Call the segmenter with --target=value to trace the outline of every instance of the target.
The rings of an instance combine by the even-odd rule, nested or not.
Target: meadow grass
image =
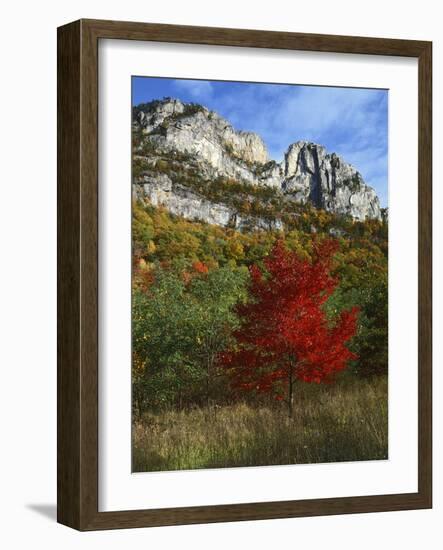
[[[387,378],[383,377],[372,380],[343,381],[334,385],[320,386],[300,383],[296,389],[295,407],[293,417],[289,419],[284,404],[279,403],[269,406],[256,406],[240,403],[228,406],[177,411],[173,410],[156,413],[147,413],[133,424],[133,471],[160,471],[205,468],[237,467],[388,459],[388,417]]]

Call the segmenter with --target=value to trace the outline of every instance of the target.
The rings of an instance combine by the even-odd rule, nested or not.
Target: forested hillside
[[[226,172],[214,171],[212,161],[180,148],[180,141],[168,142],[171,125],[176,125],[173,135],[180,135],[187,118],[203,113],[198,106],[165,117],[161,101],[159,112],[148,120],[145,107],[135,111],[134,141],[133,224],[133,368],[134,470],[163,469],[385,458],[387,454],[388,286],[388,224],[386,211],[360,219],[331,207],[327,210],[310,201],[296,200],[293,189],[257,183],[254,178],[271,177],[276,168],[255,138],[241,136],[227,152],[238,160],[222,162]],[[347,183],[360,198],[368,194],[357,176]],[[247,168],[253,175],[249,181],[236,172]],[[251,153],[264,161],[252,162]],[[266,440],[274,451],[266,450]],[[341,185],[337,175],[334,185]]]

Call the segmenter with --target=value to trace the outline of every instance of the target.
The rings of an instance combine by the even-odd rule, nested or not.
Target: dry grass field
[[[243,403],[222,407],[200,408],[178,411],[166,411],[157,414],[147,413],[133,424],[133,471],[160,471],[192,469],[333,462],[388,459],[388,422],[387,377],[380,377],[371,380],[343,381],[334,385],[299,384],[296,391],[296,403],[293,418],[288,418],[285,407],[280,403],[269,406],[253,406]]]

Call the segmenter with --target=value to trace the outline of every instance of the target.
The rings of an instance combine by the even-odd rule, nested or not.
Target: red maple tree
[[[252,300],[237,309],[242,321],[241,328],[235,333],[237,344],[236,349],[225,355],[225,365],[231,369],[234,387],[261,392],[275,391],[277,399],[287,401],[289,417],[293,413],[294,385],[297,380],[319,383],[333,380],[334,374],[345,368],[348,361],[357,357],[345,345],[356,332],[357,308],[342,312],[332,320],[327,318],[323,306],[338,284],[338,279],[331,275],[332,260],[338,246],[337,242],[331,239],[315,243],[311,260],[302,259],[294,252],[287,250],[281,240],[275,244],[269,257],[264,260],[265,271],[255,265],[250,268],[251,279],[250,290]]]

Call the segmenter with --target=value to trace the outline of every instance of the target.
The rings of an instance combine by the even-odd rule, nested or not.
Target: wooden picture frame
[[[322,35],[92,20],[80,20],[58,28],[58,522],[80,530],[90,530],[249,520],[430,508],[432,503],[431,333],[432,263],[431,233],[432,179],[432,46],[431,42],[372,38]],[[191,507],[108,512],[98,512],[98,188],[98,43],[99,39],[115,39],[245,47],[410,57],[418,58],[419,120],[418,212],[419,216],[419,281],[418,434],[418,492],[412,493]]]

